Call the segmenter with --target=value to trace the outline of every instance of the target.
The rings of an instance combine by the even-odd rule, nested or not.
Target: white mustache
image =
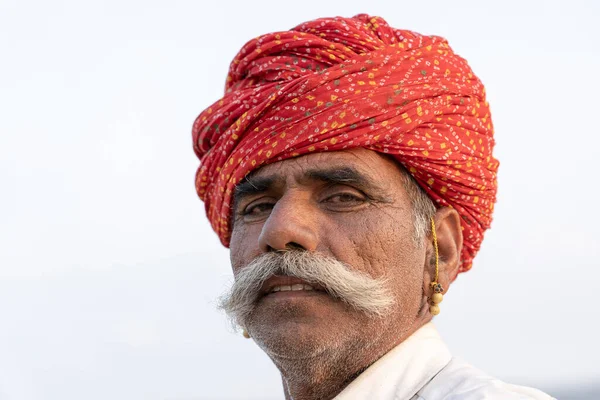
[[[385,284],[385,279],[375,279],[364,273],[352,270],[343,263],[335,259],[321,254],[298,250],[286,250],[267,253],[258,257],[238,272],[230,291],[221,298],[219,308],[225,311],[235,325],[246,327],[261,295],[261,289],[265,281],[275,275],[296,277],[309,283],[321,285],[332,297],[342,300],[353,308],[372,316],[383,317],[395,300]]]

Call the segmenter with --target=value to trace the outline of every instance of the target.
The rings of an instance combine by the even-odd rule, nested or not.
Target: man
[[[235,283],[221,304],[237,325],[267,353],[281,372],[285,399],[546,399],[550,397],[536,390],[502,383],[450,355],[431,322],[456,275],[469,269],[490,223],[496,197],[498,161],[493,158],[493,128],[483,86],[463,58],[455,55],[444,39],[391,28],[382,18],[359,15],[353,18],[326,18],[304,23],[289,31],[263,35],[247,43],[232,62],[224,97],[200,114],[193,127],[194,148],[201,161],[196,180],[197,193],[205,203],[207,214],[223,244],[230,247]]]

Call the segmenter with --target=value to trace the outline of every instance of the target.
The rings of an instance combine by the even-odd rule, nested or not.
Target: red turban
[[[360,147],[391,155],[406,168],[437,205],[453,207],[461,215],[464,240],[460,272],[469,270],[482,241],[484,232],[489,227],[496,197],[498,161],[491,155],[494,144],[492,122],[483,84],[473,73],[465,60],[454,53],[445,39],[392,28],[381,18],[362,14],[351,18],[324,18],[304,23],[289,31],[263,35],[248,42],[231,63],[224,97],[202,112],[193,125],[194,150],[201,161],[196,177],[196,189],[205,206],[209,220],[225,246],[229,244],[232,195],[235,185],[249,173],[267,164],[315,152],[336,151]]]

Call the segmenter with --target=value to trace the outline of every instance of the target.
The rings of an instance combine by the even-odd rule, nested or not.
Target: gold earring
[[[435,226],[435,222],[432,216],[431,222],[433,241],[435,252],[435,277],[434,281],[430,284],[433,291],[434,292],[431,298],[430,303],[429,310],[432,315],[438,315],[440,311],[438,304],[443,301],[443,294],[442,294],[444,290],[442,286],[438,281],[439,277],[439,252],[436,233]]]
[[[248,331],[244,328],[243,327],[243,331],[242,333],[244,338],[249,339],[250,339],[251,336],[250,335]]]

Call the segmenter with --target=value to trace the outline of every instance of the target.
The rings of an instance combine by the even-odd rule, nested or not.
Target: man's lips
[[[310,283],[302,279],[290,276],[279,276],[275,275],[265,281],[260,291],[261,297],[270,296],[284,297],[313,295],[326,293],[325,292],[324,288],[318,284]]]

